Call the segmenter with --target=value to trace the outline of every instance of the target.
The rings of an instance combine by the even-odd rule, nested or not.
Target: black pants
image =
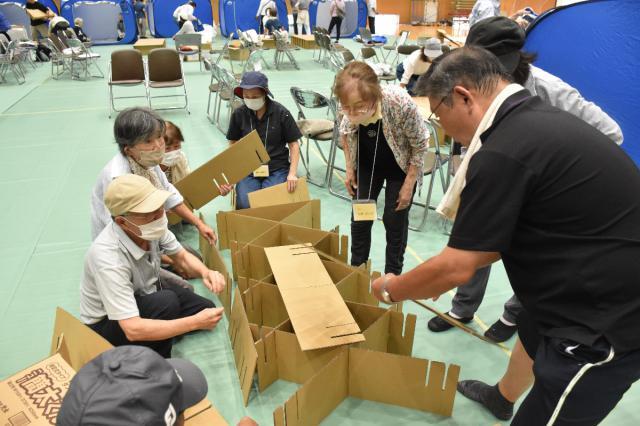
[[[368,22],[369,28],[372,34],[375,34],[375,17],[370,17],[369,15],[368,20]]]
[[[298,30],[297,23],[298,13],[294,13],[292,14],[293,20],[293,24],[294,34],[297,35],[298,35]],[[304,32],[304,28],[303,26],[303,30]]]
[[[564,391],[575,376],[588,363],[594,364],[605,361],[610,353],[610,346],[604,339],[600,339],[590,347],[565,339],[540,336],[532,325],[528,314],[524,310],[518,318],[519,335],[525,349],[534,361],[533,370],[535,378],[533,386],[511,422],[511,426],[545,425],[550,419]],[[614,408],[631,385],[640,378],[640,349],[634,351],[616,354],[610,361],[588,369],[576,383],[565,400],[554,423],[555,426],[587,426],[599,424]]]
[[[180,19],[179,18],[178,25],[179,29],[182,29],[183,26],[186,22],[186,20]]]
[[[165,320],[172,320],[187,317],[195,314],[206,308],[211,308],[215,306],[213,302],[186,289],[176,286],[172,286],[169,288],[165,288],[149,295],[140,296],[136,295],[135,297],[141,318]],[[173,342],[172,338],[160,341],[142,341],[132,342],[128,340],[118,322],[106,318],[95,324],[88,326],[115,346],[128,345],[139,345],[151,348],[165,358],[170,358]]]
[[[404,179],[393,178],[387,179],[383,176],[374,176],[371,191],[371,199],[377,199],[386,180],[385,199],[383,222],[386,233],[385,273],[401,274],[403,266],[404,255],[407,244],[410,206],[403,210],[396,212],[397,201]],[[351,232],[351,265],[358,266],[369,259],[373,221],[354,221],[352,213]],[[358,184],[360,199],[367,199],[369,192],[369,185],[371,177],[370,172],[362,171]]]
[[[264,16],[266,15],[260,15],[259,18],[259,34],[264,34]]]
[[[343,19],[343,17],[332,17],[329,26],[328,31],[329,35],[330,35],[335,25],[336,29],[336,42],[338,42],[340,38],[341,30],[341,26]]]

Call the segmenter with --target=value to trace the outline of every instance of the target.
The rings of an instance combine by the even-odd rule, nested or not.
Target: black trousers
[[[330,35],[335,25],[336,29],[336,42],[338,42],[340,38],[341,30],[341,26],[343,19],[343,17],[332,17],[329,26],[328,31],[329,35]]]
[[[385,273],[401,274],[403,266],[404,255],[407,244],[410,205],[406,209],[396,212],[397,201],[400,190],[405,179],[393,178],[387,178],[374,175],[371,191],[371,199],[377,199],[386,180],[385,199],[383,222],[386,233]],[[373,221],[354,221],[352,213],[351,232],[351,265],[358,266],[369,259]],[[369,192],[369,185],[371,177],[370,172],[362,171],[358,183],[360,199],[367,199]]]
[[[180,19],[179,18],[178,25],[179,29],[181,29],[186,22],[186,20]]]
[[[372,34],[375,34],[375,17],[370,17],[369,15],[368,20],[368,22],[369,28]]]
[[[141,296],[136,295],[135,297],[141,318],[164,320],[172,320],[187,317],[195,314],[206,308],[211,308],[215,306],[212,301],[178,286],[172,286],[164,288],[152,294]],[[139,345],[151,348],[165,358],[170,358],[173,342],[173,338],[160,341],[140,341],[132,342],[128,340],[118,321],[110,320],[106,318],[95,324],[88,326],[115,346],[128,345]]]
[[[293,20],[293,24],[294,34],[297,35],[298,35],[298,30],[297,23],[298,13],[292,13]],[[304,31],[304,26],[303,28],[303,33]]]
[[[574,377],[589,364],[597,364],[588,369],[576,382],[561,406],[558,416],[553,424],[557,426],[587,426],[599,424],[614,408],[631,385],[640,378],[640,350],[616,354],[607,362],[612,347],[602,337],[590,347],[565,339],[538,335],[527,314],[524,310],[518,318],[519,335],[525,349],[534,361],[533,370],[536,381],[511,422],[512,426],[546,425],[551,418],[561,397]]]

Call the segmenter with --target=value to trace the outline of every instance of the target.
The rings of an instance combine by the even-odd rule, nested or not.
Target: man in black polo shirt
[[[37,42],[41,38],[48,38],[48,27],[47,23],[49,19],[53,18],[55,15],[51,10],[42,4],[35,0],[27,0],[26,5],[26,10],[36,10],[41,12],[45,15],[41,18],[36,19],[30,18],[31,29],[32,35],[32,40]]]
[[[453,51],[434,63],[421,84],[446,132],[466,146],[473,145],[479,135],[480,147],[470,159],[449,244],[442,252],[406,274],[395,276],[388,274],[372,283],[377,298],[388,302],[437,296],[467,281],[477,269],[502,259],[514,290],[526,313],[518,322],[521,344],[533,360],[534,385],[513,419],[511,425],[596,425],[605,418],[640,374],[640,171],[628,156],[599,131],[570,114],[548,105],[519,86],[514,86],[494,55],[478,47],[466,47]]]
[[[299,140],[302,135],[290,112],[281,104],[271,99],[273,96],[268,88],[268,78],[260,72],[253,71],[245,73],[240,84],[235,90],[235,95],[244,99],[244,105],[234,111],[231,117],[227,137],[230,143],[234,143],[254,130],[257,131],[270,157],[268,165],[262,166],[236,184],[236,205],[237,209],[249,208],[248,193],[286,182],[289,193],[293,192],[297,184],[297,168],[300,154],[299,147]],[[224,196],[232,189],[230,185],[222,185],[221,192]]]

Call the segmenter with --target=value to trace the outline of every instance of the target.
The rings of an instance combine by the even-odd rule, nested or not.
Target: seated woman
[[[260,167],[236,184],[236,208],[241,209],[249,208],[248,193],[286,182],[288,191],[293,192],[297,185],[297,168],[300,154],[299,141],[302,135],[291,113],[281,104],[269,98],[273,96],[268,88],[268,78],[260,72],[252,71],[244,74],[241,83],[235,90],[235,95],[244,99],[244,105],[236,109],[231,116],[227,137],[230,143],[234,143],[256,129],[258,134],[265,146],[270,158],[270,162]],[[226,196],[233,188],[229,185],[221,185],[221,194]]]
[[[74,19],[74,25],[73,30],[76,35],[76,36],[81,42],[86,43],[90,42],[92,40],[84,33],[83,28],[83,19],[81,18],[78,18]]]
[[[180,128],[170,121],[166,121],[164,138],[165,144],[165,152],[160,167],[171,184],[175,184],[189,174],[190,170],[186,156],[181,149],[184,138]]]
[[[276,10],[269,8],[267,11],[267,18],[264,25],[265,35],[272,35],[276,31],[280,31],[285,29],[280,23],[277,17]]]
[[[396,71],[396,76],[400,82],[400,86],[407,89],[407,91],[411,96],[415,96],[413,89],[415,84],[420,76],[425,73],[429,68],[431,61],[442,54],[442,46],[440,42],[437,38],[429,38],[422,48],[411,53],[402,63],[398,64]]]

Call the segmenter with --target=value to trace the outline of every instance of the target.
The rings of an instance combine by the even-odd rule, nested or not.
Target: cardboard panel
[[[256,368],[257,358],[257,353],[254,344],[252,334],[239,291],[236,289],[234,293],[232,308],[229,320],[229,333],[242,392],[245,405],[247,405]]]
[[[336,287],[344,299],[345,300],[374,306],[378,306],[379,302],[372,293],[370,286],[371,279],[367,273],[363,270],[356,270],[336,284]]]
[[[88,362],[105,351],[114,348],[109,342],[62,308],[57,307],[54,327],[50,351],[50,355],[60,352],[65,358],[72,368],[77,371]]]
[[[31,366],[0,382],[0,425],[55,425],[61,405],[75,371],[63,358],[59,353],[54,355]]]
[[[175,187],[188,202],[197,210],[221,194],[217,186],[226,183],[235,184],[248,175],[259,166],[267,163],[270,159],[257,132],[253,131],[207,162],[176,183]]]
[[[184,411],[184,426],[225,426],[229,424],[224,419],[207,399],[204,399],[203,401],[189,408]]]
[[[261,218],[249,216],[235,215],[221,215],[218,213],[218,233],[221,234],[221,229],[224,236],[224,244],[223,239],[219,234],[219,243],[222,248],[227,249],[232,248],[234,242],[241,246],[251,241],[258,236],[279,224],[279,222]]]
[[[225,277],[226,284],[224,289],[218,296],[225,310],[225,314],[228,319],[231,308],[232,288],[233,284],[229,273],[223,258],[215,245],[211,245],[201,234],[199,237],[199,247],[203,260],[203,262],[209,269],[217,271]],[[200,213],[200,217],[204,222],[204,217]]]
[[[446,366],[442,363],[380,352],[349,348],[349,396],[362,399],[396,405],[430,412],[446,416],[451,416],[460,368],[455,365],[451,365],[445,375]]]
[[[274,413],[274,425],[293,426],[314,426],[320,424],[321,420],[328,416],[348,395],[349,352],[345,348],[318,373],[308,381],[285,403],[284,407],[279,407]]]
[[[300,344],[302,350],[316,349],[363,341],[364,337],[323,265],[316,252],[310,249],[309,245],[293,245],[264,249]]]
[[[298,182],[295,191],[290,193],[287,188],[287,182],[267,188],[249,193],[248,196],[250,207],[261,207],[307,201],[310,199],[306,178],[302,177],[298,179]]]
[[[248,244],[243,247],[243,248],[232,254],[232,265],[234,270],[234,274],[238,277],[242,277],[261,280],[266,277],[272,274],[272,271],[265,253],[264,248]]]
[[[218,212],[217,217],[217,225],[219,237],[220,249],[228,249],[231,240],[247,242],[268,229],[267,228],[258,233],[253,233],[245,232],[245,228],[258,225],[250,225],[256,221],[243,221],[248,217],[258,219],[297,225],[320,229],[320,200],[310,200],[310,201],[255,208],[230,211],[231,212]],[[229,220],[232,216],[236,220]]]
[[[276,285],[259,282],[253,286],[242,295],[248,320],[250,324],[255,324],[259,326],[276,327],[288,319],[288,314],[285,305],[278,289]]]

